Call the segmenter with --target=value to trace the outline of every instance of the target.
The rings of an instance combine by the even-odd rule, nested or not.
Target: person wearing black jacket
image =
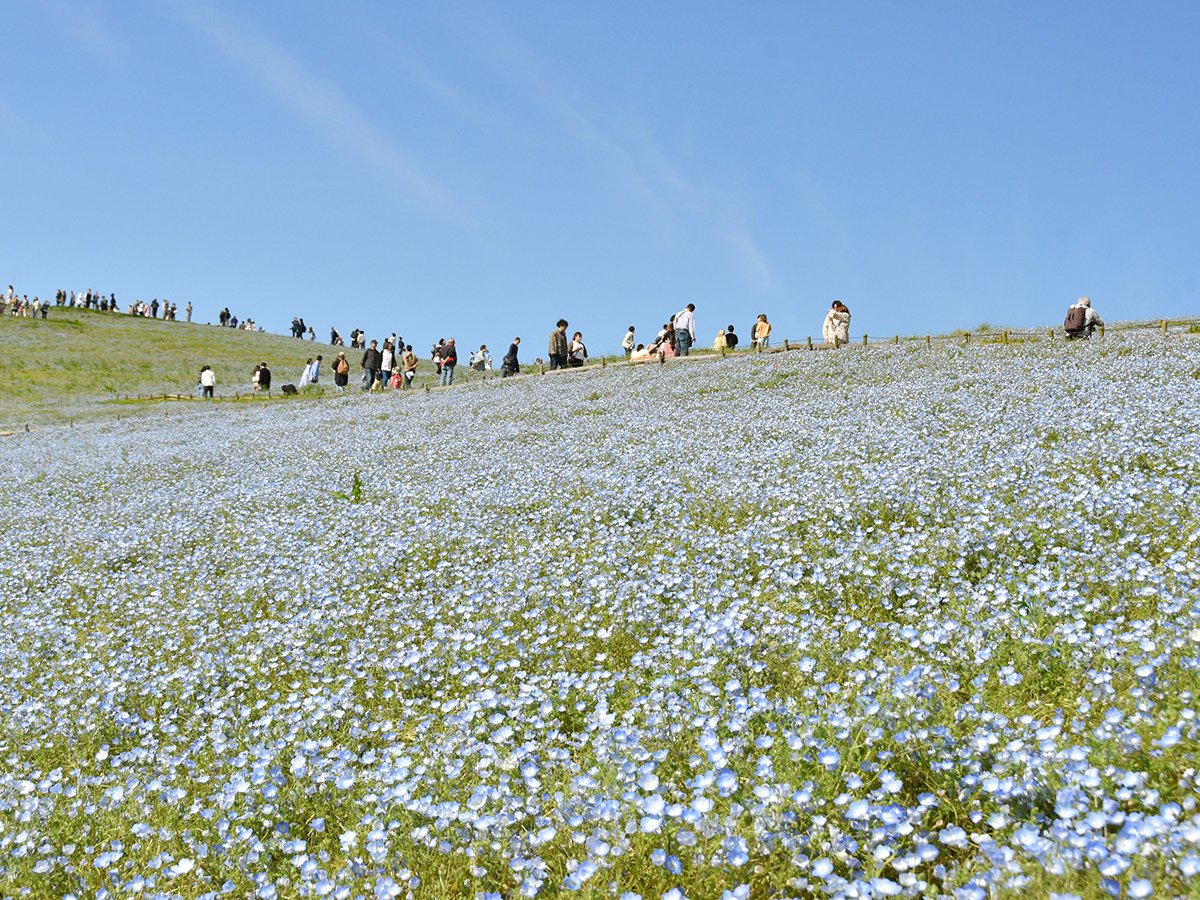
[[[381,363],[381,355],[377,347],[377,341],[372,340],[363,355],[361,363],[363,370],[363,391],[372,389],[379,374]]]
[[[260,365],[258,375],[258,381],[259,391],[270,391],[272,373],[265,362]]]
[[[457,352],[454,338],[450,338],[441,350],[440,386],[449,386],[453,383],[454,370],[457,363]]]
[[[728,350],[734,350],[738,345],[739,339],[735,332],[733,324],[728,326],[725,336],[725,345]]]
[[[518,350],[520,342],[520,337],[515,337],[502,361],[501,368],[502,377],[509,377],[519,373]]]

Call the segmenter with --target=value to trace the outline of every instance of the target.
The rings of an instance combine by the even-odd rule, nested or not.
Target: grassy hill
[[[0,430],[66,418],[92,417],[136,405],[136,396],[167,393],[194,394],[199,369],[207,363],[218,374],[218,395],[248,394],[253,367],[265,361],[273,372],[275,385],[298,381],[308,358],[319,353],[325,357],[324,373],[332,385],[331,363],[337,352],[328,345],[271,334],[247,332],[210,325],[165,321],[76,309],[52,308],[48,320],[0,316]],[[357,357],[351,360],[357,374]]]

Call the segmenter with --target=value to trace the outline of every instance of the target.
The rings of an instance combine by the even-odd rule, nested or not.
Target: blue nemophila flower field
[[[5,896],[528,897],[567,893],[618,898],[990,896],[1180,896],[1200,873],[1196,711],[1200,663],[1200,342],[1141,338],[1077,345],[794,353],[492,382],[445,390],[244,409],[219,406],[182,414],[16,436],[0,443],[0,511],[7,539],[0,557],[0,894]]]

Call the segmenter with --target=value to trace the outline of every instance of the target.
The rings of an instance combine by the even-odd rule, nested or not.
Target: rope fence
[[[1037,329],[1000,329],[974,332],[966,331],[944,335],[873,337],[866,333],[839,346],[856,346],[922,344],[926,346],[952,344],[1004,344],[1039,340],[1064,341],[1068,339],[1061,328],[1041,328]],[[1095,337],[1103,339],[1108,332],[1141,332],[1168,336],[1172,334],[1200,334],[1200,318],[1181,318],[1177,319],[1163,319],[1157,322],[1121,323],[1097,326]],[[822,339],[815,340],[810,336],[802,340],[784,339],[782,350],[832,348]],[[772,352],[781,348],[768,348],[759,352]]]

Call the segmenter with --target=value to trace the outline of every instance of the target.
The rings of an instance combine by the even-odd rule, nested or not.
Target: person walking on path
[[[311,377],[313,361],[310,357],[306,362],[298,387],[302,389],[312,383]]]
[[[454,338],[450,338],[442,349],[441,364],[441,373],[439,381],[441,386],[452,386],[455,367],[457,363],[457,352]]]
[[[568,340],[565,334],[569,323],[564,319],[559,319],[554,330],[550,333],[548,353],[551,371],[560,368],[566,368],[569,350]]]
[[[202,395],[204,398],[213,399],[214,395],[214,390],[216,382],[215,377],[215,373],[209,365],[204,365],[200,373],[199,380],[202,390]]]
[[[696,341],[695,320],[695,307],[694,303],[689,303],[683,310],[676,314],[674,321],[675,336],[678,355],[685,356],[689,355],[690,347]]]
[[[519,373],[518,351],[521,338],[519,336],[514,339],[502,361],[501,371],[503,379]]]
[[[635,327],[631,325],[624,337],[622,343],[622,347],[625,353],[626,359],[630,358],[636,342],[635,333]]]
[[[377,340],[372,340],[369,347],[364,351],[361,362],[363,373],[363,390],[368,391],[372,389],[378,376],[381,362],[381,355],[377,347]]]
[[[850,315],[849,311],[840,300],[834,300],[831,308],[827,314],[822,327],[822,332],[825,343],[835,348],[845,344],[849,343]]]
[[[323,355],[317,355],[315,359],[313,360],[309,374],[309,383],[315,385],[319,383],[320,370],[323,359]]]
[[[767,318],[766,314],[760,314],[756,322],[753,333],[753,344],[761,350],[769,348],[770,342],[771,326]]]

